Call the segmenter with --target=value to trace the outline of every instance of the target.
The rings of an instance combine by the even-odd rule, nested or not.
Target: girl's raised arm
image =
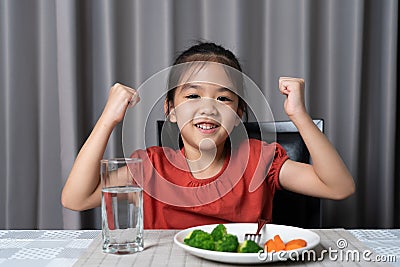
[[[135,90],[117,83],[111,87],[107,103],[100,117],[88,138],[80,150],[74,163],[68,178],[63,188],[61,202],[64,207],[74,210],[83,210],[92,208],[100,205],[101,201],[100,168],[100,160],[102,159],[107,143],[112,132],[115,127],[123,118],[128,107],[133,107],[140,99]]]
[[[286,161],[282,167],[279,178],[280,183],[285,189],[299,193],[313,196],[334,199],[343,199],[354,193],[355,189],[355,185],[351,175],[338,153],[326,137],[317,127],[313,122],[306,110],[304,102],[304,80],[297,78],[281,77],[279,81],[279,88],[282,94],[286,95],[286,99],[284,103],[284,108],[286,113],[296,126],[304,141],[310,153],[313,163],[312,165],[300,163],[290,160]]]

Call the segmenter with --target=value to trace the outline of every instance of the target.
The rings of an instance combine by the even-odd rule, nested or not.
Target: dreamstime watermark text
[[[289,261],[313,261],[311,262],[322,261],[328,259],[335,262],[341,261],[342,262],[362,262],[360,261],[369,262],[396,262],[396,255],[375,255],[372,251],[368,249],[361,251],[354,249],[345,249],[348,247],[348,243],[346,239],[341,238],[337,240],[336,244],[337,248],[332,248],[324,249],[319,252],[312,250],[304,250],[300,251],[296,250],[290,251],[282,251],[274,252],[276,251],[269,252],[259,251],[258,256],[259,261]]]

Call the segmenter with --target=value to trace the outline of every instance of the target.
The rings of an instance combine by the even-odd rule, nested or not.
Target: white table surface
[[[83,230],[79,231],[69,230],[0,230],[0,266],[49,266],[66,267],[75,265],[80,266],[88,266],[87,256],[90,248],[101,256],[101,250],[97,243],[100,239],[101,231],[97,230]],[[390,265],[400,267],[400,229],[370,230],[364,230],[358,229],[345,231],[346,234],[351,233],[354,240],[357,240],[355,247],[358,248],[360,244],[372,250],[378,255],[388,258],[392,256]],[[200,259],[187,253],[173,243],[172,237],[178,231],[170,230],[165,231],[157,230],[149,230],[145,232],[145,239],[154,239],[161,243],[168,244],[169,250],[184,256],[185,260],[181,265],[187,265],[191,262],[200,265],[215,265],[216,263]],[[152,247],[148,249],[146,253],[138,254],[143,258],[146,254],[153,259],[151,266],[173,266],[179,258],[176,258],[168,264],[155,261],[154,258],[161,248]],[[337,238],[334,234],[335,230],[331,229],[319,229],[315,231],[323,236],[334,239]],[[109,266],[106,264],[94,264],[93,262],[92,266]],[[115,260],[125,256],[119,256],[111,255]],[[135,265],[132,263],[120,266],[130,266]],[[103,257],[107,260],[108,254]],[[396,259],[393,263],[393,255]],[[364,266],[357,263],[356,266]],[[108,262],[103,259],[103,263]],[[126,257],[123,259],[130,259]]]

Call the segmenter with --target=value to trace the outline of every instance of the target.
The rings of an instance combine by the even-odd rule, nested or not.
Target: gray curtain
[[[307,107],[312,117],[325,119],[327,136],[333,143],[356,179],[357,193],[345,201],[323,201],[323,227],[399,227],[399,185],[395,176],[396,82],[397,66],[398,2],[394,0],[321,0],[267,0],[263,1],[213,0],[136,0],[92,0],[0,0],[0,157],[0,229],[59,229],[98,228],[100,217],[98,209],[81,213],[64,210],[60,203],[60,193],[79,149],[91,131],[105,104],[110,86],[117,81],[136,88],[153,74],[169,66],[178,54],[197,40],[206,40],[218,43],[233,51],[239,58],[246,74],[262,89],[270,104],[276,120],[287,120],[283,107],[283,97],[278,93],[277,82],[279,75],[305,77]],[[121,126],[113,132],[104,157],[121,156]]]

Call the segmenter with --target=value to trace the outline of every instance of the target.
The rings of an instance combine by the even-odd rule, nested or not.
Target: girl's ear
[[[170,112],[168,116],[170,122],[175,123],[178,121],[176,119],[175,108],[170,108]]]
[[[176,123],[176,120],[175,109],[170,101],[169,102],[167,98],[164,103],[164,112],[166,115],[168,120],[173,123]]]
[[[244,112],[242,108],[240,107],[238,107],[237,114],[238,115],[235,120],[235,126],[238,126],[242,121],[243,114]]]

